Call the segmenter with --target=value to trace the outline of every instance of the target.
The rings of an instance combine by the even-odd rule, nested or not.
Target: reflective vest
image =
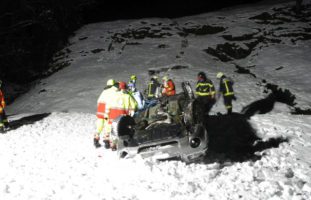
[[[160,84],[156,79],[152,78],[148,84],[147,93],[147,98],[150,99],[155,98],[158,96],[156,95],[158,90],[160,86]]]
[[[232,96],[234,95],[233,86],[233,82],[229,79],[227,77],[223,77],[222,79],[221,77],[220,83],[219,92],[223,94],[225,96]]]
[[[113,96],[118,92],[118,88],[114,87],[107,88],[109,89],[104,89],[100,96],[99,97],[97,101],[97,118],[99,118],[104,119],[108,117],[107,112],[108,114],[108,110],[106,110],[106,104],[107,100]]]
[[[162,95],[165,96],[172,96],[176,94],[175,86],[172,80],[170,78],[164,85],[164,90],[163,88]]]
[[[108,100],[106,103],[106,110],[108,110],[108,123],[111,124],[113,120],[121,115],[133,115],[134,113],[137,109],[137,103],[135,99],[129,94],[128,93],[123,91],[120,91],[115,94],[115,95],[108,99]]]
[[[205,96],[214,97],[216,93],[215,87],[214,86],[211,80],[207,79],[206,81],[198,81],[196,87],[196,92],[195,92],[197,96],[203,96],[201,97]]]

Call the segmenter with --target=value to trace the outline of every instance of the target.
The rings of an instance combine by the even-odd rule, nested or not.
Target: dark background
[[[84,24],[102,21],[108,21],[120,19],[127,19],[153,17],[164,17],[171,18],[197,14],[244,3],[253,3],[260,0],[223,0],[187,1],[168,1],[160,0],[154,1],[150,0],[146,0],[142,2],[138,1],[71,0],[0,0],[0,79],[4,81],[4,86],[10,86],[9,93],[14,93],[12,99],[10,96],[8,104],[14,100],[15,96],[22,92],[30,83],[43,77],[48,68],[50,68],[51,59],[54,54],[65,46],[70,35]]]
[[[252,3],[260,1],[258,0],[204,0],[200,1],[190,0],[171,1],[167,0],[146,0],[142,2],[136,1],[127,1],[123,2],[115,1],[105,1],[95,0],[95,6],[91,6],[83,10],[83,15],[84,19],[88,22],[100,21],[105,20],[126,19],[133,18],[156,17],[164,17],[171,18],[197,14],[206,12],[234,5],[245,3]]]

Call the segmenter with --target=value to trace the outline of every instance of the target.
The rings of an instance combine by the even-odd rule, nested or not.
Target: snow
[[[297,21],[277,25],[269,24],[259,24],[249,19],[264,12],[275,13],[274,8],[285,8],[294,3],[285,3],[275,4],[264,2],[254,6],[240,6],[211,13],[175,19],[150,19],[124,20],[86,25],[77,31],[67,48],[71,50],[59,61],[69,61],[71,65],[49,77],[41,80],[30,92],[18,99],[7,108],[7,114],[13,114],[9,119],[13,122],[34,114],[51,113],[47,116],[29,123],[22,124],[0,136],[0,199],[179,199],[311,199],[311,116],[290,114],[292,108],[282,103],[277,103],[271,112],[263,115],[255,115],[249,120],[263,142],[276,137],[288,138],[288,142],[281,142],[278,147],[264,149],[255,153],[256,156],[239,162],[232,160],[221,154],[211,155],[201,162],[187,164],[180,161],[168,161],[158,162],[151,158],[118,159],[113,151],[101,149],[95,149],[92,143],[95,130],[95,120],[96,101],[107,80],[111,78],[127,81],[132,73],[138,76],[138,86],[142,91],[148,79],[148,69],[161,70],[160,76],[167,74],[176,82],[177,92],[181,92],[180,83],[187,80],[194,86],[196,74],[201,70],[206,71],[217,87],[216,72],[221,71],[235,79],[235,88],[238,99],[234,104],[234,111],[238,112],[246,105],[267,95],[263,91],[262,79],[291,91],[296,97],[295,101],[301,108],[311,108],[310,77],[310,40],[299,40],[294,43],[290,40],[297,37],[281,37],[282,31],[290,33],[306,28],[310,28],[310,24]],[[228,42],[221,36],[228,35],[236,37],[248,34],[262,35],[267,32],[276,31],[266,37],[282,39],[280,44],[269,43],[256,46],[248,57],[227,62],[223,62],[202,50]],[[126,38],[124,42],[119,43],[111,37],[117,33],[124,33],[147,26],[152,30],[161,30],[155,33],[172,33],[161,38],[146,37],[142,39]],[[180,30],[205,24],[226,27],[223,32],[203,35],[189,34],[183,37],[177,34]],[[248,68],[256,77],[246,74],[235,73],[236,69],[234,63],[244,67],[253,66]],[[213,108],[212,114],[225,111],[221,101]],[[244,48],[249,41],[232,41]],[[105,49],[97,53],[91,53],[95,49]],[[185,66],[177,71],[173,66]],[[274,30],[279,27],[287,28],[279,31]],[[282,70],[274,70],[282,65]],[[108,50],[111,43],[114,49]],[[166,48],[159,48],[162,43]]]

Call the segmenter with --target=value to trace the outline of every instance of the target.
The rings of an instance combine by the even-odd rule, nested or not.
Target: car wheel
[[[127,115],[125,116],[121,116],[113,123],[115,123],[113,128],[115,129],[114,133],[115,131],[116,136],[120,137],[121,136],[133,136],[135,131],[134,132],[133,126],[135,125],[135,121],[133,117]]]

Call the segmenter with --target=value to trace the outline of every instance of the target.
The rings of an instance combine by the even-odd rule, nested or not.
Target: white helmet
[[[222,76],[223,76],[225,75],[221,72],[218,72],[216,76],[219,80]]]

